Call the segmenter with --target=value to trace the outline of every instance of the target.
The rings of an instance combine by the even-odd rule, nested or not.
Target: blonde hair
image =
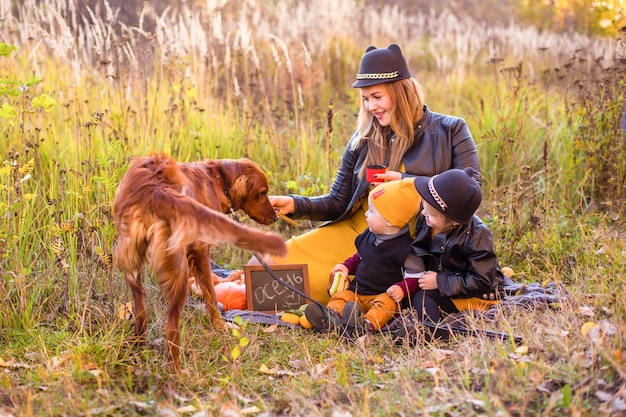
[[[390,129],[394,132],[393,136],[394,142],[389,162],[387,168],[391,170],[398,171],[400,167],[402,158],[406,151],[412,146],[414,139],[414,125],[424,114],[423,108],[424,102],[422,86],[413,78],[405,79],[381,84],[386,90],[392,102]],[[362,100],[357,121],[357,137],[354,142],[352,148],[354,150],[367,143],[368,147],[365,163],[362,167],[359,175],[364,178],[366,166],[372,164],[385,164],[385,158],[388,145],[383,128],[378,121],[365,107]]]

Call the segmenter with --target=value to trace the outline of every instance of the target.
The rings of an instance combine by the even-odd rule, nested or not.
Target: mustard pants
[[[375,330],[380,330],[386,323],[390,321],[399,310],[399,305],[385,293],[372,295],[362,295],[349,290],[336,292],[327,304],[328,308],[336,310],[341,314],[344,306],[348,302],[356,302],[364,313],[364,318],[371,322]]]

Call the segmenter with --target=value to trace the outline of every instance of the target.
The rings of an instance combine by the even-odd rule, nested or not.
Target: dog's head
[[[233,210],[241,210],[257,222],[264,225],[268,225],[276,221],[278,217],[268,198],[269,184],[267,177],[263,171],[256,163],[249,159],[245,158],[235,160],[221,159],[221,171],[225,180],[228,197],[230,198]]]

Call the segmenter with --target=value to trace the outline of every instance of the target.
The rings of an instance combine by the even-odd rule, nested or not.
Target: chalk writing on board
[[[263,311],[272,311],[296,308],[307,302],[306,298],[274,279],[262,266],[245,266],[244,271],[246,283],[247,303],[248,310]],[[299,265],[271,265],[272,271],[283,281],[287,284],[308,296],[309,295],[308,274],[307,264]]]
[[[291,305],[300,302],[301,296],[283,285],[274,279],[272,282],[266,283],[261,286],[254,289],[253,294],[256,303],[260,304],[264,304],[267,302],[282,299],[286,304]],[[304,280],[302,276],[294,273],[287,273],[282,276],[283,281],[296,288],[302,284]]]

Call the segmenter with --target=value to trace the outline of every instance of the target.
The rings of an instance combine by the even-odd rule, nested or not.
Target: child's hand
[[[332,268],[331,273],[331,277],[335,272],[340,271],[345,274],[343,275],[348,275],[348,269],[344,264],[340,263],[341,264],[337,264]]]
[[[344,277],[346,277],[346,282],[349,282],[347,281],[348,273],[348,268],[343,264],[338,264],[333,267],[329,277],[329,281],[327,289],[328,293],[332,295],[331,292],[333,293],[336,291],[331,291],[333,286],[335,275],[338,271],[339,272],[343,273]],[[344,288],[340,289],[343,290]]]
[[[418,280],[418,284],[420,289],[425,290],[433,290],[438,288],[437,281],[437,273],[434,271],[426,271]]]
[[[399,285],[394,284],[388,288],[386,292],[389,297],[392,298],[394,302],[399,303],[401,302],[404,297],[404,293],[402,289]]]

